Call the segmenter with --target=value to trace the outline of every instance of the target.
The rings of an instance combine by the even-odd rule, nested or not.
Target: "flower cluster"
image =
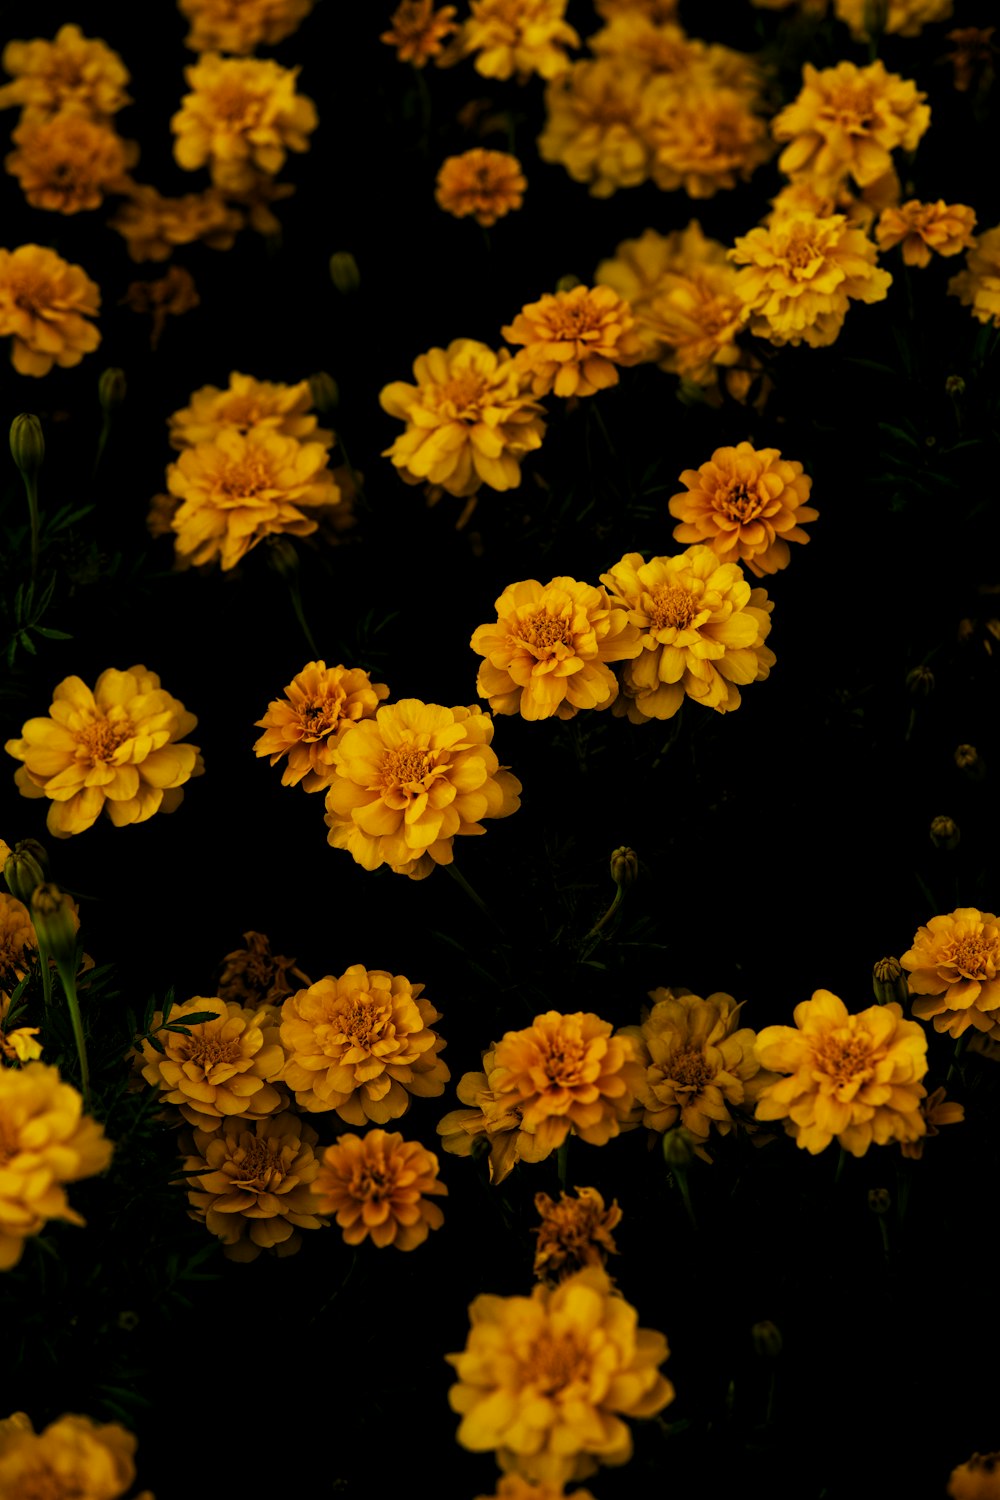
[[[575,1198],[564,1192],[557,1203],[545,1193],[536,1193],[534,1203],[542,1224],[535,1230],[536,1246],[533,1269],[536,1277],[548,1281],[559,1281],[589,1266],[605,1267],[608,1254],[618,1254],[612,1232],[621,1220],[622,1213],[615,1200],[607,1208],[600,1193],[594,1187],[576,1188]]]
[[[282,785],[302,785],[306,792],[325,790],[333,782],[340,741],[350,725],[374,717],[379,703],[389,696],[387,684],[372,683],[368,674],[359,668],[327,667],[324,661],[308,662],[286,687],[284,699],[272,701],[265,716],[255,724],[266,731],[253,746],[258,757],[269,756],[272,767],[285,755],[288,759],[282,774]]]

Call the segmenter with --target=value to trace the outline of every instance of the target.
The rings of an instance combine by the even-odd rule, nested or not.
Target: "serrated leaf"
[[[165,1023],[160,1029],[173,1030],[179,1030],[187,1033],[190,1026],[218,1020],[220,1016],[215,1012],[195,1012],[185,1014],[182,1022]]]

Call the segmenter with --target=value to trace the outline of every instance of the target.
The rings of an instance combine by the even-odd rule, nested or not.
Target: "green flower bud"
[[[10,892],[26,905],[30,904],[32,893],[46,878],[48,860],[46,852],[38,840],[21,840],[9,855],[3,866],[4,878]]]
[[[894,1002],[904,1006],[908,999],[908,985],[906,976],[898,959],[890,956],[880,959],[873,967],[872,979],[874,996],[879,1006]]]
[[[58,967],[75,965],[77,938],[75,915],[68,899],[57,885],[50,883],[42,883],[35,888],[30,898],[30,914],[39,942],[39,946],[52,956]]]
[[[102,372],[98,384],[98,393],[101,406],[106,415],[110,415],[122,405],[126,397],[127,385],[124,371],[118,367],[109,367]]]
[[[694,1144],[690,1132],[682,1126],[677,1126],[665,1133],[662,1144],[664,1159],[671,1170],[683,1172],[689,1167],[694,1158]]]
[[[771,1320],[764,1320],[754,1324],[751,1330],[751,1338],[755,1353],[762,1359],[775,1359],[781,1354],[783,1347],[783,1340],[781,1332]]]
[[[905,681],[908,691],[915,696],[929,696],[935,686],[935,676],[925,665],[919,665],[907,673]]]
[[[957,769],[972,780],[981,780],[985,774],[985,764],[976,747],[970,744],[965,743],[957,746],[954,755],[954,761]]]
[[[948,394],[953,397],[960,397],[965,394],[966,386],[964,378],[956,374],[952,374],[947,377],[945,383],[945,389]]]
[[[278,535],[267,539],[267,560],[274,572],[283,579],[290,580],[296,577],[299,567],[298,554],[294,546],[286,536]]]
[[[582,283],[579,277],[572,273],[567,273],[557,280],[555,289],[557,293],[563,293],[571,291]]]
[[[611,878],[620,888],[626,889],[633,885],[638,877],[638,860],[635,851],[626,846],[622,846],[613,851],[610,862]]]
[[[360,272],[354,255],[348,251],[337,251],[330,257],[329,268],[331,279],[337,291],[344,295],[351,295],[358,291],[360,284]]]
[[[339,388],[337,382],[328,371],[319,371],[308,378],[314,408],[323,416],[336,409],[339,403]]]
[[[885,1187],[868,1190],[868,1206],[873,1213],[880,1216],[888,1213],[891,1207],[891,1195]]]
[[[956,848],[960,840],[960,829],[951,817],[939,816],[933,819],[929,829],[929,835],[932,843],[937,849],[952,850]]]
[[[33,413],[21,413],[13,419],[10,430],[10,449],[17,468],[25,478],[34,477],[41,468],[45,454],[45,443],[40,419]]]

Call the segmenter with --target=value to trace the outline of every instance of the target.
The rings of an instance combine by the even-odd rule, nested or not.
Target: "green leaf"
[[[163,1025],[159,1030],[179,1031],[189,1035],[189,1026],[219,1020],[217,1012],[195,1012],[185,1014],[182,1022],[173,1022]]]
[[[47,639],[62,640],[70,640],[74,638],[70,633],[50,627],[46,627],[35,624],[31,628],[38,634]]]

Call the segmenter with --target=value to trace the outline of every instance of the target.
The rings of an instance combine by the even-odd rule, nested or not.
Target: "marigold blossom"
[[[441,57],[446,40],[458,29],[458,24],[454,19],[457,7],[450,5],[435,9],[433,0],[402,0],[390,18],[390,29],[379,36],[381,41],[397,48],[397,60],[419,68],[424,67],[429,59]]]
[[[888,0],[883,7],[884,17],[880,15],[880,29],[889,35],[896,34],[907,37],[918,36],[925,25],[941,22],[950,18],[953,11],[953,0]],[[867,40],[870,34],[867,27],[871,24],[871,4],[865,0],[834,0],[835,16],[849,26],[855,39]]]
[[[21,1257],[25,1239],[39,1233],[49,1219],[57,1218],[82,1226],[84,1221],[70,1205],[63,1185],[100,1173],[110,1164],[113,1148],[99,1123],[83,1113],[83,1099],[76,1089],[61,1080],[57,1067],[31,1061],[19,1069],[0,1068],[0,1270],[10,1269]]]
[[[253,745],[257,757],[269,756],[272,767],[286,754],[288,758],[282,776],[282,785],[302,785],[306,792],[326,790],[335,776],[334,766],[341,737],[350,724],[374,717],[378,704],[389,696],[387,684],[372,683],[368,673],[359,668],[327,667],[324,661],[308,662],[285,689],[285,699],[271,701],[266,715],[255,724],[266,731]]]
[[[651,151],[640,129],[639,118],[645,75],[640,67],[614,56],[576,62],[549,83],[546,90],[546,123],[537,143],[542,161],[563,166],[574,181],[588,184],[590,195],[605,199],[621,188],[636,186],[647,179]]]
[[[256,1009],[276,1005],[293,991],[289,975],[301,985],[308,986],[312,981],[296,964],[295,959],[273,953],[267,935],[249,930],[243,935],[245,946],[229,953],[224,959],[217,987],[217,998]]]
[[[235,430],[245,436],[251,429],[267,429],[282,437],[333,446],[333,433],[318,427],[318,419],[312,411],[313,394],[307,379],[292,385],[265,381],[235,371],[230,373],[228,386],[224,390],[209,384],[192,393],[189,405],[171,414],[169,421],[169,438],[172,446],[179,450],[215,440],[226,430]]]
[[[65,1414],[36,1434],[26,1413],[16,1413],[0,1423],[0,1496],[15,1500],[117,1500],[131,1490],[136,1474],[134,1459],[137,1439],[118,1423],[98,1424],[85,1415]],[[144,1491],[136,1500],[154,1500],[149,1491]]]
[[[446,158],[438,173],[434,197],[441,208],[455,217],[474,216],[478,225],[489,227],[506,214],[521,207],[527,183],[520,162],[510,153],[474,148],[459,155]]]
[[[218,1130],[228,1116],[254,1121],[287,1108],[287,1095],[275,1085],[286,1060],[275,1017],[266,1011],[211,997],[196,997],[171,1009],[168,1021],[185,1025],[188,1034],[163,1029],[163,1012],[155,1013],[150,1027],[162,1051],[145,1038],[137,1064],[147,1084],[160,1090],[160,1099],[178,1109],[185,1121],[206,1133]],[[188,1025],[185,1016],[210,1012],[214,1019]]]
[[[598,14],[607,22],[614,20],[617,16],[638,13],[658,23],[675,21],[681,0],[594,0],[594,7]]]
[[[437,1180],[439,1168],[437,1156],[417,1142],[405,1141],[402,1135],[374,1128],[362,1136],[343,1134],[324,1152],[315,1186],[321,1212],[334,1215],[347,1245],[360,1245],[368,1236],[379,1249],[391,1246],[406,1252],[425,1242],[430,1230],[442,1227],[443,1213],[428,1195],[447,1195],[447,1186]]]
[[[942,1085],[921,1102],[921,1113],[924,1119],[926,1130],[925,1136],[915,1141],[901,1141],[901,1154],[911,1159],[922,1159],[925,1140],[938,1135],[941,1127],[949,1124],[962,1122],[965,1117],[964,1106],[956,1101],[946,1099],[946,1090]]]
[[[221,195],[213,190],[170,198],[162,196],[154,186],[130,183],[127,197],[109,223],[125,240],[128,254],[134,262],[167,261],[177,246],[200,242],[213,249],[225,250],[231,247],[244,222],[242,214],[225,202]]]
[[[2,66],[14,81],[0,88],[0,109],[18,104],[27,114],[35,117],[49,115],[68,107],[76,108],[96,119],[109,117],[131,102],[125,88],[129,81],[129,74],[118,54],[99,39],[85,38],[77,24],[62,25],[52,40],[8,41],[2,55]]]
[[[589,1266],[605,1267],[608,1254],[618,1254],[612,1232],[621,1219],[622,1213],[615,1200],[607,1208],[600,1193],[593,1187],[576,1188],[574,1197],[562,1191],[558,1203],[542,1191],[534,1196],[534,1205],[543,1222],[533,1231],[537,1240],[533,1268],[535,1277],[549,1281],[559,1281]]]
[[[178,0],[179,9],[192,25],[184,44],[199,54],[216,51],[225,53],[246,54],[253,52],[259,45],[273,46],[295,32],[304,18],[310,13],[315,0]]]
[[[794,1008],[795,1027],[767,1026],[757,1035],[756,1050],[761,1066],[786,1076],[761,1090],[756,1110],[758,1120],[782,1121],[799,1146],[814,1155],[826,1148],[835,1137],[851,1155],[863,1156],[871,1144],[914,1141],[925,1135],[926,1125],[920,1106],[927,1092],[920,1081],[927,1072],[927,1037],[919,1023],[903,1019],[901,1007],[895,1001],[850,1015],[842,999],[822,988]]]
[[[16,149],[5,157],[5,169],[18,179],[27,201],[32,207],[69,214],[101,207],[105,194],[124,191],[128,185],[127,171],[138,159],[138,147],[120,137],[110,125],[68,108],[48,117],[24,119],[10,137]]]
[[[442,1138],[442,1148],[451,1154],[466,1157],[474,1155],[484,1143],[489,1151],[489,1173],[491,1182],[498,1186],[511,1173],[519,1158],[521,1109],[518,1101],[491,1088],[490,1081],[494,1068],[495,1047],[482,1053],[482,1070],[464,1073],[456,1088],[459,1101],[468,1107],[448,1112],[437,1124],[437,1132]]]
[[[817,519],[819,512],[804,503],[809,499],[812,481],[798,461],[783,460],[778,449],[755,450],[749,442],[741,442],[735,447],[717,448],[709,461],[697,468],[684,470],[679,478],[687,490],[670,498],[669,511],[680,523],[672,534],[677,541],[708,544],[722,561],[740,561],[758,578],[786,567],[790,561],[789,542],[806,543],[810,539],[800,524]]]
[[[634,318],[628,305],[611,287],[579,285],[568,291],[545,295],[537,302],[525,305],[509,327],[502,328],[503,336],[512,343],[525,346],[515,355],[515,362],[530,380],[532,392],[537,398],[551,392],[560,397],[588,396],[619,383],[618,365],[638,362],[643,348],[634,328]]]
[[[37,1040],[41,1028],[20,1026],[15,1027],[10,1024],[11,997],[0,988],[0,1060],[13,1064],[22,1064],[39,1058],[42,1053],[41,1043]],[[0,952],[0,980],[3,976],[2,952]],[[3,935],[0,931],[0,945],[3,940]]]
[[[911,199],[898,208],[888,207],[882,211],[875,233],[878,246],[884,251],[901,244],[903,260],[907,265],[925,267],[931,262],[932,251],[943,256],[955,256],[974,242],[975,211],[966,205],[946,205],[943,200],[927,204]]]
[[[474,55],[474,68],[484,77],[506,80],[515,75],[522,80],[535,73],[549,80],[570,66],[564,48],[580,45],[579,34],[564,20],[568,0],[470,0],[470,16],[464,23],[461,34],[461,45],[464,56]]]
[[[659,23],[641,8],[629,8],[614,14],[603,28],[586,39],[588,47],[597,56],[616,57],[638,65],[648,74],[689,74],[699,63],[703,63],[709,51],[707,44],[686,34],[680,25]]]
[[[174,156],[185,171],[208,165],[214,186],[225,192],[253,190],[257,172],[273,176],[283,165],[288,151],[301,152],[308,150],[308,138],[319,122],[313,101],[295,92],[299,68],[287,69],[270,59],[226,58],[208,52],[184,72],[191,91],[182,98],[181,109],[172,117],[171,127],[175,135]]]
[[[948,294],[958,297],[963,305],[970,307],[975,318],[983,324],[991,322],[1000,327],[1000,224],[976,238],[966,255],[965,269],[949,280]]]
[[[457,1434],[458,1443],[475,1452],[495,1450],[500,1466],[535,1481],[564,1482],[592,1474],[599,1464],[618,1465],[628,1462],[633,1450],[631,1432],[622,1417],[640,1418],[657,1414],[674,1398],[673,1386],[657,1370],[670,1353],[663,1334],[639,1327],[637,1310],[615,1292],[602,1269],[590,1266],[552,1287],[537,1284],[530,1297],[481,1294],[470,1304],[470,1331],[464,1351],[446,1356],[459,1378],[449,1391],[449,1403],[462,1418]]]
[[[946,1492],[951,1500],[997,1500],[1000,1495],[1000,1450],[984,1454],[973,1453],[967,1461],[955,1467],[950,1475]]]
[[[8,983],[14,985],[27,973],[32,958],[37,949],[37,939],[28,909],[23,903],[12,895],[0,891],[0,986]]]
[[[530,1481],[515,1473],[504,1475],[499,1478],[496,1491],[490,1496],[479,1496],[476,1500],[595,1500],[592,1494],[589,1490],[577,1489],[571,1494],[567,1494],[561,1482],[541,1480],[536,1482]]]
[[[711,198],[718,190],[734,187],[738,180],[747,180],[772,151],[766,122],[755,112],[744,91],[720,86],[712,77],[676,80],[668,74],[652,83],[644,94],[641,131],[651,150],[650,175],[662,190],[682,189],[693,199]]]
[[[22,797],[50,799],[46,826],[55,837],[69,836],[89,829],[103,810],[117,827],[145,821],[159,811],[172,813],[183,801],[183,785],[205,770],[197,746],[178,743],[196,727],[198,719],[161,688],[159,677],[139,663],[123,671],[111,667],[99,675],[93,691],[77,676],[66,677],[55,689],[49,717],[29,719],[22,728],[23,738],[6,741],[6,752],[24,763],[14,776]]]
[[[912,1013],[922,1020],[933,1020],[934,1030],[959,1038],[970,1026],[1000,1041],[1000,922],[994,914],[970,906],[931,918],[928,924],[919,928],[910,949],[899,957],[901,965],[909,972],[908,987],[913,996]]]
[[[50,249],[34,244],[23,245],[12,251],[0,248],[0,336],[13,336],[12,364],[21,375],[45,376],[55,363],[65,369],[76,365],[99,345],[101,334],[89,319],[97,316],[101,300],[99,288],[80,267],[67,262]]]

